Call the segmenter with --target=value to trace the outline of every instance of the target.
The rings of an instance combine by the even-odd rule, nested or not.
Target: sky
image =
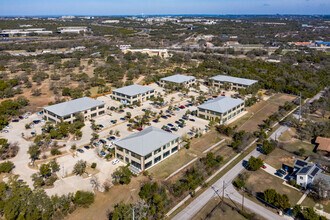
[[[315,14],[328,15],[330,11],[330,0],[0,0],[0,16],[21,16],[44,15],[140,15],[143,13],[147,15],[174,14],[214,14],[218,15],[231,14],[293,14],[308,15]]]

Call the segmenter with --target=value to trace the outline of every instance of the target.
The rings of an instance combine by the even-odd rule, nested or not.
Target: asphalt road
[[[186,220],[191,219],[194,215],[198,213],[200,209],[204,207],[210,199],[218,195],[215,192],[216,190],[221,197],[222,195],[223,184],[225,184],[225,197],[229,198],[234,201],[238,203],[242,203],[242,197],[234,188],[231,183],[236,176],[245,169],[243,165],[243,161],[247,161],[251,156],[257,157],[261,154],[256,149],[249,154],[214,184],[199,196],[192,202],[182,211],[173,218],[175,220]],[[245,198],[244,201],[244,207],[251,210],[255,213],[267,219],[284,219],[284,218],[253,202]]]

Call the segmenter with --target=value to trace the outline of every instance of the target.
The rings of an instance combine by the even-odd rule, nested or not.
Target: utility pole
[[[219,195],[218,190],[216,190],[212,185],[211,187],[214,191],[216,194],[220,199],[221,201],[221,196]]]
[[[244,209],[244,189],[241,191],[243,191],[242,202],[242,212]]]
[[[133,212],[133,218],[131,219],[135,220],[135,213],[134,208],[132,209],[131,207],[131,209]]]
[[[223,181],[223,189],[222,196],[222,200],[224,200],[224,196],[225,186],[225,181]]]
[[[299,122],[301,119],[302,110],[301,101],[301,91],[300,93],[300,104],[299,117]]]

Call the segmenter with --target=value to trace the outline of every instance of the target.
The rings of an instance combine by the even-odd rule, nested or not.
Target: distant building
[[[74,16],[63,16],[60,18],[65,19],[74,19],[76,17]]]
[[[88,97],[80,98],[65,102],[49,106],[43,108],[44,115],[46,120],[55,122],[56,123],[60,123],[61,121],[65,122],[72,123],[76,120],[75,118],[75,114],[80,113],[83,115],[85,120],[89,120],[101,115],[105,114],[105,103]]]
[[[59,32],[62,33],[74,33],[78,34],[82,32],[87,32],[88,30],[88,28],[87,27],[79,26],[68,27],[70,26],[66,27],[58,27]]]
[[[235,77],[224,75],[218,75],[210,78],[211,85],[215,87],[224,88],[224,84],[227,83],[230,87],[230,89],[235,89],[246,88],[258,82],[257,80],[253,80],[249,79]]]
[[[231,98],[222,96],[220,96],[212,100],[208,101],[207,101],[203,104],[198,106],[197,109],[198,107],[197,115],[202,118],[210,120],[214,120],[218,119],[220,123],[221,124],[225,123],[231,119],[235,117],[241,113],[245,110],[244,101],[245,100]]]
[[[169,55],[167,49],[122,49],[123,53],[125,53],[125,54],[129,52],[134,53],[138,52],[148,54],[150,56],[158,56],[162,58],[169,58]]]
[[[128,86],[113,90],[111,95],[110,96],[114,99],[119,101],[124,104],[133,104],[139,102],[143,102],[155,96],[155,90],[152,88],[144,86],[138,85],[132,85]]]
[[[181,139],[178,135],[164,131],[164,130],[154,127],[149,127],[139,132],[133,134],[116,142],[115,145],[115,156],[120,160],[126,163],[130,164],[130,170],[134,173],[138,174],[150,168],[165,159],[172,155],[182,148]]]
[[[177,74],[175,75],[170,76],[162,78],[161,78],[159,83],[161,87],[165,87],[167,85],[171,83],[177,86],[189,87],[195,84],[196,80],[196,78],[192,76],[188,76]]]
[[[6,29],[2,30],[1,34],[7,34],[9,36],[18,36],[16,35],[27,36],[33,34],[51,34],[54,32],[50,31],[46,31],[46,29],[44,28],[29,28],[25,29]]]
[[[107,24],[112,23],[118,23],[121,21],[117,20],[106,20],[104,21],[101,22]]]

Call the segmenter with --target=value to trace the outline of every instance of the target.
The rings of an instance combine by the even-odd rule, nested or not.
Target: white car
[[[120,161],[117,159],[116,159],[112,161],[112,164],[115,165]]]

